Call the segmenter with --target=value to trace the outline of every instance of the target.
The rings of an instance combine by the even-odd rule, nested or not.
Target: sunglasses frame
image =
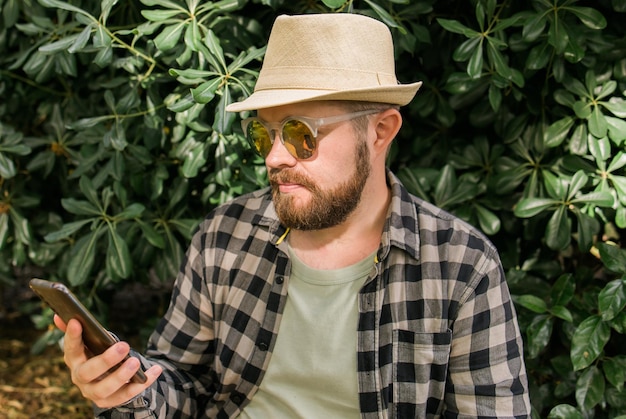
[[[286,147],[285,141],[283,135],[283,131],[286,124],[291,121],[301,122],[309,129],[315,141],[317,138],[318,129],[323,126],[350,120],[363,116],[383,112],[379,109],[370,109],[360,111],[342,114],[334,116],[317,118],[298,116],[289,116],[279,122],[270,123],[257,117],[248,117],[241,121],[241,126],[243,130],[245,138],[257,154],[266,159],[267,154],[264,156],[257,147],[253,140],[248,136],[248,128],[251,122],[257,122],[264,127],[268,134],[270,141],[272,147],[277,133],[280,140],[283,145],[293,157],[299,160],[307,160],[313,157],[317,148],[317,144],[314,145],[311,156],[305,158],[301,158],[293,154],[294,153],[290,147]]]

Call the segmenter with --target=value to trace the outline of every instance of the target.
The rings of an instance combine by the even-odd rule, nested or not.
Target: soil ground
[[[82,397],[79,390],[72,384],[69,373],[63,361],[63,354],[57,345],[48,346],[42,353],[35,355],[31,353],[32,344],[43,333],[34,329],[29,319],[18,318],[10,320],[0,318],[0,419],[24,419],[28,418],[75,419],[93,417],[90,403]]]

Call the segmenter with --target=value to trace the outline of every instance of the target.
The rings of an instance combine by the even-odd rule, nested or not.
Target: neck
[[[391,198],[391,193],[386,184],[386,178],[375,182],[368,182],[363,192],[361,201],[355,210],[344,223],[327,229],[310,231],[294,230],[290,233],[289,240],[290,245],[302,261],[311,267],[319,269],[337,269],[354,264],[373,252],[378,248],[387,215],[387,211]]]

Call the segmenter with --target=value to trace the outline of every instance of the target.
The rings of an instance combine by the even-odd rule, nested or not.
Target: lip
[[[303,188],[304,187],[300,184],[294,183],[278,183],[278,187],[280,192],[283,193],[291,193]]]

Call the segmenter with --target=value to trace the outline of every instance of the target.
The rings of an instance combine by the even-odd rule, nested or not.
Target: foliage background
[[[416,99],[402,110],[406,121],[388,163],[414,193],[478,225],[499,247],[522,327],[535,417],[597,418],[626,416],[626,256],[623,245],[626,228],[626,26],[626,0],[471,0],[319,0],[297,1],[275,0],[142,0],[122,1],[0,0],[0,284],[13,288],[22,273],[35,270],[47,278],[68,283],[102,318],[107,319],[111,293],[134,284],[166,288],[175,274],[194,226],[213,206],[267,183],[262,162],[246,146],[238,124],[240,115],[224,113],[224,106],[251,93],[273,20],[280,13],[349,12],[368,14],[385,22],[392,29],[397,49],[398,75],[401,82],[425,81]],[[46,328],[52,314],[35,305],[26,307],[38,327]],[[35,351],[58,338],[53,330],[44,333]]]

